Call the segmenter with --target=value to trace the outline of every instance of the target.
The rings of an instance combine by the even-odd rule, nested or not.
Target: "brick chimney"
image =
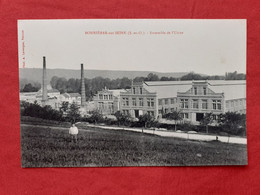
[[[43,58],[43,70],[42,85],[42,104],[44,107],[47,100],[47,80],[46,65],[46,60],[44,55]]]
[[[82,63],[81,66],[81,106],[85,106],[84,105],[86,101],[85,88],[84,73],[84,67]]]

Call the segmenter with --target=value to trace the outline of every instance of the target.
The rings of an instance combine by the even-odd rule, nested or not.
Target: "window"
[[[217,110],[221,110],[221,100],[212,100],[213,109],[215,110],[219,109]]]
[[[202,100],[202,109],[208,109],[208,104],[207,100]]]
[[[150,107],[154,107],[154,98],[147,98],[147,106]]]
[[[104,95],[104,99],[107,100],[108,99],[108,95]]]
[[[168,108],[165,108],[164,113],[168,113]]]
[[[199,107],[198,100],[194,100],[196,99],[192,100],[192,106],[194,109],[198,109]]]
[[[143,92],[142,88],[140,88],[140,94],[144,93]]]
[[[129,102],[128,98],[122,98],[123,100],[123,106],[129,106]]]
[[[212,116],[213,120],[217,120],[218,119],[218,115],[214,114]]]
[[[112,94],[110,94],[109,97],[110,100],[113,99]]]
[[[99,99],[102,100],[103,100],[103,95],[101,94],[99,94]]]
[[[197,87],[194,87],[194,94],[197,95]]]
[[[132,98],[132,104],[133,106],[137,106],[136,102],[136,98]]]
[[[123,114],[126,115],[130,114],[129,113],[129,110],[123,110]]]
[[[188,113],[184,113],[184,118],[187,119],[188,119]]]
[[[143,100],[143,98],[139,98],[139,106],[143,106],[144,105]]]
[[[206,87],[203,87],[203,92],[205,96],[206,94]]]
[[[100,109],[104,109],[104,103],[102,102],[98,102],[98,108]]]
[[[154,111],[147,111],[148,115],[153,116],[154,116]]]
[[[188,108],[188,99],[181,99],[181,108]]]
[[[212,100],[212,105],[214,110],[216,110],[216,100]]]
[[[171,104],[174,104],[174,98],[171,99]]]
[[[160,105],[162,105],[162,100],[160,98],[158,101],[159,106]]]
[[[184,119],[188,119],[188,113],[181,113],[181,117]]]
[[[165,99],[165,103],[167,106],[168,102],[168,99]]]
[[[217,100],[217,109],[220,110],[221,110],[221,100]]]
[[[113,109],[113,103],[111,102],[108,103],[108,108],[111,113]]]
[[[133,88],[133,94],[136,94],[136,90],[137,89]]]

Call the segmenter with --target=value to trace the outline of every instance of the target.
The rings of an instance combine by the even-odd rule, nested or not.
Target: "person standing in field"
[[[71,139],[76,143],[77,141],[78,129],[75,125],[74,123],[73,123],[69,130],[69,134],[71,135]]]

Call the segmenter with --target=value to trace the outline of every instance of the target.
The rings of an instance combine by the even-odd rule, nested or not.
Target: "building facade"
[[[217,93],[213,91],[208,87],[208,83],[206,82],[193,82],[191,87],[188,91],[184,92],[177,92],[177,101],[179,105],[179,108],[182,112],[182,116],[184,120],[195,121],[199,121],[204,118],[205,113],[211,113],[213,114],[213,118],[216,119],[219,114],[224,113],[224,104],[225,106],[224,97],[224,93]]]
[[[189,121],[193,122],[197,122],[201,120],[206,113],[212,113],[215,120],[217,119],[219,114],[229,112],[246,113],[246,80],[235,81],[215,80],[206,81],[204,80],[202,81],[165,81],[145,82],[143,85],[147,91],[156,93],[158,98],[158,115],[160,119],[164,114],[175,111],[177,111],[181,113],[183,119]]]
[[[120,107],[120,111],[124,113],[125,114],[130,114],[133,118],[137,118],[141,115],[148,114],[154,117],[158,117],[158,103],[157,94],[153,92],[150,92],[143,87],[143,83],[132,83],[131,88],[129,89],[125,92],[121,92],[120,95],[120,102],[119,100]]]
[[[106,88],[102,90],[97,92],[97,93],[93,98],[95,108],[101,113],[105,115],[110,115],[120,110],[119,99],[120,101],[120,96],[121,92],[125,92],[127,90],[122,89],[116,90],[110,90]]]
[[[78,93],[63,93],[65,94],[61,94],[59,97],[59,101],[60,103],[64,102],[68,102],[69,104],[76,103],[79,107],[81,104],[81,95]]]

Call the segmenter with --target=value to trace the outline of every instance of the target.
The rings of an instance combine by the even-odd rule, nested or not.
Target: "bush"
[[[97,110],[95,110],[91,112],[91,116],[87,119],[90,120],[88,122],[96,124],[99,123],[103,123],[104,121],[103,115]]]
[[[64,119],[61,111],[59,111],[52,109],[49,105],[42,107],[36,102],[34,103],[22,103],[21,115],[24,116],[38,117],[39,118],[51,120],[64,121]]]
[[[185,122],[185,123],[177,125],[178,129],[182,130],[183,131],[198,131],[198,127],[195,125],[190,124],[192,123]]]

